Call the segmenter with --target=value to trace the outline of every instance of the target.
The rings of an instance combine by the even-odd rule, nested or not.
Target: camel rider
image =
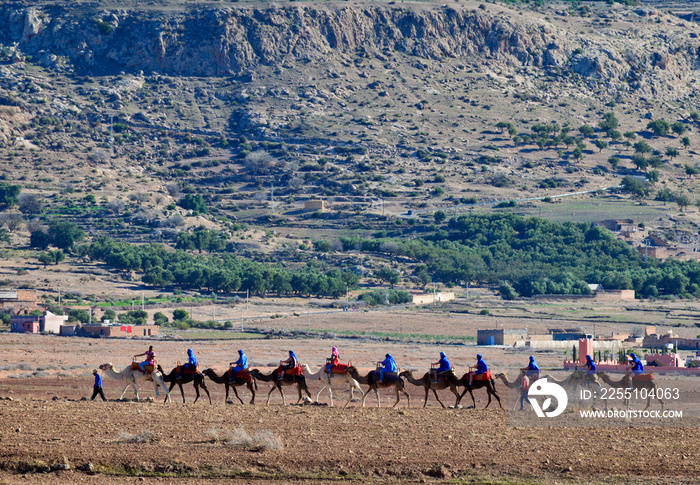
[[[145,368],[146,365],[149,365],[155,368],[155,354],[152,344],[147,351],[143,353],[134,355],[134,359],[140,356],[146,356],[146,359],[138,364],[142,372],[146,373],[147,372]]]
[[[278,380],[283,379],[284,375],[284,371],[288,369],[293,369],[299,365],[298,359],[293,350],[289,350],[289,358],[283,361],[280,361],[280,365],[278,368]]]
[[[385,372],[386,373],[396,374],[397,370],[396,364],[392,356],[388,352],[385,357],[384,361],[378,362],[378,367],[382,367],[379,370],[379,381],[383,381]]]
[[[590,355],[586,355],[586,364],[584,364],[588,369],[585,379],[591,382],[595,382],[597,380],[596,371],[596,365]]]
[[[184,367],[192,371],[196,371],[198,366],[198,362],[196,357],[192,349],[188,349],[187,351],[188,359],[188,363],[184,364],[183,368]]]
[[[477,366],[470,366],[469,369],[475,369],[475,372],[469,372],[470,379],[469,382],[469,386],[472,386],[473,379],[475,375],[480,375],[485,373],[488,371],[488,367],[482,358],[482,354],[477,354]]]
[[[631,371],[628,378],[629,384],[629,390],[633,390],[633,380],[634,376],[644,373],[644,368],[641,360],[637,357],[635,353],[630,353],[630,357],[632,360],[632,364]]]
[[[437,367],[433,369],[433,381],[437,384],[439,374],[450,371],[451,369],[451,365],[444,352],[440,352],[440,358],[438,362],[431,364],[431,367]]]
[[[182,365],[182,369],[190,371],[193,373],[197,372],[198,363],[195,355],[192,349],[187,349],[188,362]],[[177,373],[176,378],[178,379],[182,378],[182,371]]]
[[[239,356],[238,360],[229,364],[231,366],[233,366],[231,372],[231,381],[235,380],[235,377],[237,373],[248,369],[248,361],[247,357],[241,348],[238,352]]]
[[[535,361],[534,356],[529,356],[529,363],[527,367],[520,369],[526,372],[526,374],[531,380],[533,382],[539,378],[540,373],[540,369]]]
[[[336,347],[333,347],[331,357],[327,360],[325,370],[328,374],[332,374],[332,367],[337,366],[339,363],[339,356],[338,351]]]

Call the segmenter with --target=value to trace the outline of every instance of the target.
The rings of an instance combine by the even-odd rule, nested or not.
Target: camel
[[[640,374],[643,376],[649,376],[649,378],[643,380],[633,379],[633,389],[647,389],[647,402],[644,411],[650,407],[651,396],[656,396],[661,405],[662,411],[665,409],[665,401],[659,396],[656,383],[653,379],[653,375],[649,373],[650,374]],[[597,374],[607,385],[614,389],[629,389],[628,375],[623,376],[621,380],[617,381],[613,381],[607,373],[603,371],[599,371]],[[625,401],[629,408],[629,397]]]
[[[424,406],[426,408],[429,391],[432,390],[437,400],[443,408],[445,408],[436,391],[449,388],[456,397],[455,407],[456,406],[460,396],[457,387],[459,384],[459,380],[452,370],[441,374],[439,377],[438,382],[434,382],[432,372],[428,372],[418,379],[414,378],[411,370],[407,370],[400,373],[399,376],[404,378],[413,385],[423,387],[425,391]]]
[[[353,365],[347,368],[348,372],[358,383],[368,385],[369,387],[368,391],[364,394],[362,402],[362,407],[365,407],[365,402],[370,390],[374,390],[375,395],[377,399],[377,404],[380,408],[380,400],[378,392],[378,388],[383,388],[394,387],[396,394],[396,401],[392,407],[394,407],[400,402],[400,392],[405,393],[408,403],[407,407],[410,407],[410,396],[405,389],[405,385],[403,379],[399,376],[383,381],[378,381],[378,375],[375,371],[371,371],[365,376],[360,376],[357,370]]]
[[[278,379],[277,370],[273,370],[270,374],[266,375],[261,373],[258,369],[253,369],[250,374],[256,379],[258,379],[264,382],[272,382],[273,386],[268,394],[266,405],[269,405],[270,398],[272,393],[277,388],[282,396],[283,405],[286,405],[284,394],[282,390],[282,386],[296,385],[298,390],[299,397],[296,403],[297,405],[302,399],[302,391],[304,391],[311,400],[311,395],[306,384],[305,376],[301,375],[296,375],[284,374],[282,379]]]
[[[199,388],[202,387],[207,395],[211,405],[211,398],[208,390],[204,382],[204,377],[200,372],[194,373],[185,373],[181,372],[180,376],[177,375],[177,368],[173,369],[170,374],[166,374],[162,367],[158,364],[157,369],[162,375],[163,382],[170,382],[169,393],[175,385],[178,385],[183,399],[183,403],[186,403],[182,384],[193,382],[196,393],[196,397],[193,403],[196,403],[200,396]]]
[[[516,389],[520,387],[521,384],[519,376],[514,382],[510,382],[506,373],[500,373],[496,374],[495,378],[501,380],[507,388],[512,389]],[[520,401],[519,399],[514,399],[513,411],[515,411],[518,406]]]
[[[257,390],[257,384],[254,378],[250,381],[241,377],[235,377],[233,382],[230,378],[228,370],[223,375],[219,376],[212,368],[208,368],[203,371],[203,374],[217,384],[224,384],[226,389],[225,402],[228,402],[229,396],[229,388],[233,389],[234,394],[239,401],[244,404],[238,393],[236,388],[241,386],[246,385],[252,394],[250,404],[254,404],[255,394],[256,396],[255,390]]]
[[[320,380],[324,384],[317,393],[316,402],[318,402],[319,397],[324,388],[328,388],[328,390],[330,401],[330,406],[333,406],[332,384],[338,384],[347,383],[350,391],[350,397],[344,408],[351,402],[354,397],[354,390],[357,389],[364,398],[364,393],[360,387],[359,383],[348,373],[342,374],[335,374],[329,375],[325,370],[325,366],[322,366],[317,372],[312,373],[308,365],[302,363],[303,375],[308,380]]]
[[[492,400],[491,396],[493,395],[497,400],[502,410],[502,406],[500,398],[496,392],[494,379],[484,380],[478,380],[474,379],[471,386],[469,386],[469,373],[466,373],[459,381],[459,385],[466,387],[457,401],[457,405],[468,391],[473,401],[473,407],[476,408],[475,400],[473,394],[473,390],[485,387],[487,391],[488,399],[487,405],[484,407],[488,408]]]
[[[129,386],[132,386],[136,396],[136,400],[139,401],[139,394],[136,386],[137,382],[150,381],[154,382],[155,392],[157,398],[159,395],[159,386],[165,390],[167,396],[166,400],[171,403],[170,394],[162,378],[162,374],[157,371],[146,373],[132,369],[131,365],[127,366],[122,372],[117,372],[112,363],[108,363],[98,366],[110,377],[117,380],[127,381],[120,395],[119,400],[123,399],[124,394]]]

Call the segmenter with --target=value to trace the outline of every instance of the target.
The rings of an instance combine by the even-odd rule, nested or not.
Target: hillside
[[[30,232],[59,219],[76,223],[91,236],[106,235],[132,242],[160,241],[176,246],[181,230],[199,225],[220,231],[228,251],[254,259],[303,263],[315,257],[314,241],[331,243],[342,236],[417,236],[434,230],[433,210],[450,213],[504,211],[577,222],[629,216],[654,231],[694,236],[700,222],[696,201],[698,107],[696,99],[700,26],[692,21],[692,4],[626,6],[601,2],[513,4],[456,1],[452,4],[391,2],[339,3],[296,2],[288,4],[160,1],[132,3],[14,2],[0,6],[0,143],[3,183],[21,187],[22,196],[8,206],[2,220],[12,236],[6,246],[14,251],[27,249]],[[628,176],[649,179],[644,191],[629,195],[614,189]],[[303,201],[320,197],[332,207],[324,212],[304,212]],[[332,265],[363,265],[364,255],[334,255]],[[545,196],[498,210],[480,203]],[[12,252],[17,261],[37,261],[35,252]],[[572,202],[553,197],[587,191]],[[57,288],[49,277],[45,289]]]

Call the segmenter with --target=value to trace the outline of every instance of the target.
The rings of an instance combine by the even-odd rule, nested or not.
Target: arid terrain
[[[0,383],[0,400],[0,462],[2,483],[128,482],[139,480],[187,483],[231,481],[239,483],[400,482],[501,483],[695,483],[700,468],[696,421],[693,426],[647,427],[624,423],[615,427],[509,427],[508,406],[504,385],[496,383],[506,409],[499,409],[495,402],[487,409],[485,391],[475,390],[477,409],[441,409],[431,395],[427,408],[422,409],[423,392],[410,384],[411,408],[406,407],[405,397],[395,409],[386,408],[394,399],[389,391],[381,391],[382,408],[378,408],[372,395],[363,409],[357,400],[342,408],[349,397],[347,391],[335,389],[335,407],[288,404],[296,400],[296,392],[286,389],[288,406],[282,407],[279,395],[273,392],[270,406],[264,405],[269,384],[260,382],[255,405],[224,402],[223,387],[206,380],[214,404],[202,397],[195,405],[192,385],[184,386],[188,402],[183,405],[176,387],[171,402],[115,402],[122,385],[106,376],[104,380],[108,402],[86,402],[92,387],[92,369],[109,360],[120,370],[149,343],[144,341],[0,334],[2,361]],[[184,357],[187,346],[195,349],[202,365],[224,370],[239,346],[245,348],[254,366],[274,365],[291,348],[315,370],[333,345],[340,347],[341,359],[368,368],[390,350],[401,368],[426,369],[444,348],[460,372],[474,361],[475,346],[448,347],[330,339],[326,340],[154,341],[158,361],[168,368]],[[494,372],[516,369],[528,360],[525,352],[480,348]],[[242,429],[251,438],[261,432],[260,451],[252,451],[241,444]],[[695,379],[666,376],[659,381],[696,389]],[[536,353],[543,368],[556,367],[556,358]],[[155,397],[150,382],[140,385],[141,400]],[[447,405],[455,403],[448,390],[440,393]],[[247,403],[251,395],[244,388],[240,396]],[[318,383],[309,386],[314,398]],[[642,402],[635,402],[632,408],[641,409]],[[319,402],[329,402],[324,392]],[[129,389],[125,397],[134,398]]]

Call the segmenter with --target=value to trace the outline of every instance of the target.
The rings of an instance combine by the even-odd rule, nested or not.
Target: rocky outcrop
[[[14,9],[7,6],[0,9],[0,39],[5,45],[17,43],[25,53],[40,57],[45,51],[69,58],[76,68],[97,73],[118,70],[142,70],[174,75],[216,76],[249,72],[260,65],[280,64],[288,60],[321,60],[330,55],[353,52],[357,49],[389,49],[428,59],[477,55],[519,64],[531,64],[537,62],[537,52],[556,39],[555,33],[547,25],[532,21],[513,22],[482,11],[443,7],[411,8],[387,6],[353,6],[343,7],[322,7],[296,6],[292,7],[195,9],[177,13],[154,13],[147,11],[128,11],[112,12],[54,7]]]

